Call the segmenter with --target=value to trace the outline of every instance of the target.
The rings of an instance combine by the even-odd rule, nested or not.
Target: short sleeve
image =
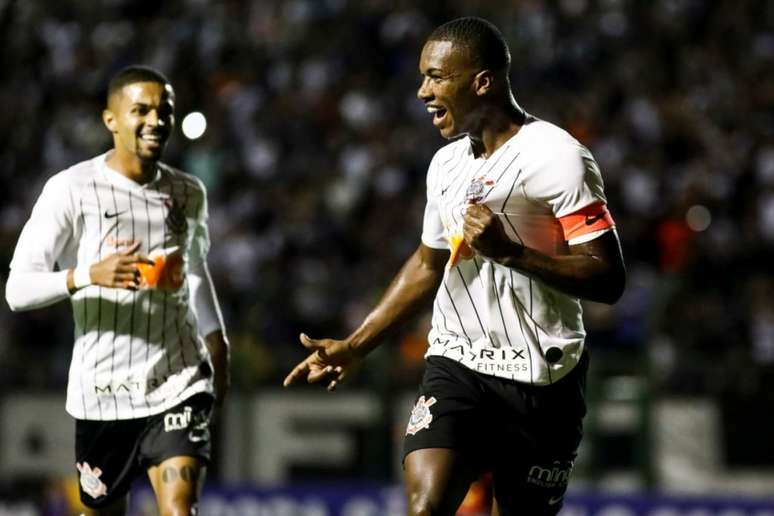
[[[426,184],[427,198],[424,212],[423,225],[421,240],[427,246],[436,249],[448,249],[448,242],[446,238],[438,204],[438,191],[437,184],[438,178],[437,153],[429,165]]]
[[[556,218],[560,218],[593,204],[606,204],[602,177],[598,165],[588,149],[576,142],[563,142],[550,156],[546,163],[546,169],[539,174],[542,179],[533,195],[546,201],[550,206]]]

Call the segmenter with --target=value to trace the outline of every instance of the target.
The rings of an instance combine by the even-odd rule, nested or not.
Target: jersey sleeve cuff
[[[421,239],[422,243],[428,247],[435,249],[442,250],[449,250],[449,245],[448,241],[444,238],[439,240],[439,239],[430,238],[423,234]]]
[[[614,229],[611,227],[603,229],[584,234],[568,241],[568,246],[577,245],[589,242]]]

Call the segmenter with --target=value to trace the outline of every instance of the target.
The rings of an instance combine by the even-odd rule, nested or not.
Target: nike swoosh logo
[[[591,226],[592,225],[605,216],[605,212],[601,212],[593,216],[586,216],[585,220],[585,224],[589,226]]]
[[[126,210],[122,211],[116,212],[111,213],[106,210],[104,213],[104,217],[107,218],[112,218],[117,217],[117,216],[126,212]]]
[[[549,498],[548,503],[548,505],[555,505],[561,502],[563,498],[563,496],[559,496],[557,497],[553,497]]]
[[[448,190],[449,186],[446,187],[441,189],[441,194],[442,196],[445,195],[446,191]]]

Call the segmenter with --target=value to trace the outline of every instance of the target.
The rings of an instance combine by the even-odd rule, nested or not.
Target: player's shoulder
[[[531,117],[527,123],[521,129],[521,139],[527,144],[522,146],[524,151],[535,154],[542,153],[546,153],[551,154],[563,149],[570,150],[576,150],[582,147],[578,140],[571,135],[568,131],[550,122],[543,120]]]
[[[520,131],[524,131],[521,140],[520,150],[522,154],[522,160],[531,171],[537,173],[547,168],[552,169],[554,176],[582,174],[585,167],[584,163],[589,160],[594,161],[588,149],[566,130],[552,123],[537,119],[533,121],[524,125]]]
[[[80,162],[54,174],[48,178],[47,183],[50,187],[60,188],[79,187],[90,183],[95,177],[101,165],[104,161],[105,157],[103,154]]]
[[[431,160],[431,168],[444,167],[457,160],[461,159],[465,154],[469,154],[471,150],[469,141],[467,137],[463,137],[450,142],[438,149]]]
[[[164,175],[165,179],[176,185],[179,185],[187,191],[195,191],[204,194],[206,193],[206,188],[203,182],[198,177],[165,163],[159,162],[159,167]]]

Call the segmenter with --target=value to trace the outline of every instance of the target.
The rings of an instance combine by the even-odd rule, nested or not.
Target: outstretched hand
[[[304,379],[309,383],[328,382],[327,390],[332,391],[336,389],[337,385],[343,381],[360,359],[349,342],[345,340],[323,339],[313,339],[302,333],[300,337],[301,344],[312,352],[306,359],[301,362],[288,374],[283,383],[285,387]]]

